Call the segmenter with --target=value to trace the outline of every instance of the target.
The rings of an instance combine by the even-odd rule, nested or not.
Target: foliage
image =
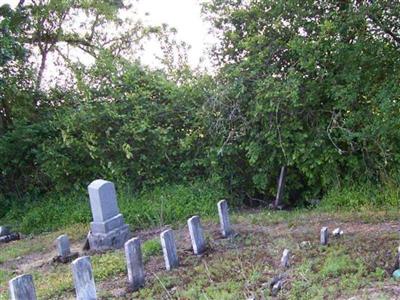
[[[221,87],[211,109],[220,128],[217,142],[226,178],[236,177],[235,190],[253,195],[269,196],[273,193],[280,166],[288,165],[288,181],[289,197],[293,200],[318,197],[330,187],[362,177],[377,182],[393,176],[397,172],[399,161],[399,120],[396,116],[399,112],[399,21],[400,6],[390,1],[300,1],[296,0],[288,1],[265,0],[261,1],[223,1],[215,0],[206,2],[204,7],[208,17],[212,21],[221,43],[214,51],[215,60],[221,67],[218,79]]]
[[[209,0],[204,3],[204,14],[211,22],[221,42],[213,51],[213,57],[219,69],[213,76],[194,73],[187,65],[186,44],[176,40],[175,30],[166,26],[146,26],[138,20],[121,18],[126,11],[135,12],[134,4],[124,1],[21,1],[14,9],[6,5],[0,7],[0,170],[1,217],[12,207],[21,207],[38,199],[58,198],[61,194],[79,194],[94,178],[104,178],[135,191],[194,181],[203,178],[222,181],[231,197],[258,203],[268,203],[275,195],[277,178],[281,166],[287,166],[286,199],[301,205],[343,189],[352,191],[351,186],[374,185],[379,191],[387,184],[395,187],[398,183],[398,167],[400,162],[399,109],[399,19],[400,5],[391,1],[281,1],[273,0],[251,1],[231,1]],[[162,53],[160,70],[150,70],[139,63],[140,52],[147,39],[157,39]],[[325,202],[344,201],[336,205],[354,207],[370,201],[352,199],[344,195]],[[398,193],[375,200],[396,206]],[[54,75],[50,81],[46,74],[50,66]],[[85,209],[76,219],[84,219]]]
[[[12,9],[8,6],[2,6],[2,31],[12,33],[1,37],[2,44],[10,46],[4,50],[4,84],[0,85],[2,126],[0,141],[1,193],[5,203],[0,212],[1,217],[11,202],[26,199],[24,193],[29,193],[32,198],[39,197],[47,192],[61,190],[67,191],[80,190],[96,177],[102,177],[122,183],[133,182],[132,189],[168,181],[174,181],[189,174],[193,176],[203,174],[203,168],[188,168],[188,162],[194,166],[198,157],[202,156],[201,148],[196,148],[198,136],[191,136],[192,132],[202,129],[193,121],[196,109],[200,104],[189,98],[192,94],[190,85],[178,87],[177,82],[192,76],[185,65],[185,45],[176,41],[173,30],[167,26],[146,27],[139,21],[122,22],[119,12],[131,6],[105,1],[27,1]],[[151,71],[139,65],[136,56],[146,38],[159,39],[163,52],[162,63],[172,72],[168,75],[162,71]],[[44,90],[42,86],[48,59],[51,55],[57,63],[54,67],[58,72],[53,83]],[[94,63],[88,64],[72,59],[80,50],[83,57],[94,59]],[[79,29],[74,26],[76,18],[83,14],[87,17]],[[181,53],[176,62],[172,54],[177,48]],[[186,170],[182,172],[175,171],[181,167]],[[109,28],[120,28],[111,33]],[[30,64],[31,59],[39,64]],[[66,84],[58,85],[59,80]],[[27,55],[16,55],[20,52]]]

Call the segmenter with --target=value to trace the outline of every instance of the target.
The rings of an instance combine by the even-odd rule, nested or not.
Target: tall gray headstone
[[[130,234],[128,226],[124,222],[123,216],[119,212],[114,184],[111,182],[99,179],[94,181],[88,186],[88,190],[90,199],[90,204],[93,217],[93,222],[91,222],[91,230],[88,236],[88,238],[90,249],[99,250],[103,250],[115,248],[122,248],[124,244],[129,238]]]
[[[321,245],[327,245],[328,243],[329,234],[328,229],[327,227],[322,227],[321,231],[320,232],[320,241]]]
[[[174,235],[172,230],[170,229],[164,231],[160,234],[160,238],[164,257],[166,268],[168,270],[170,270],[179,266],[179,261],[177,253]]]
[[[227,237],[231,235],[233,233],[230,222],[229,217],[228,205],[226,200],[222,200],[218,202],[217,207],[218,205],[219,221],[220,219],[221,232],[223,237]]]
[[[27,275],[21,275],[16,277],[9,281],[9,285],[10,297],[11,300],[36,300],[36,293],[33,281],[33,279],[32,275],[29,275],[25,274]]]
[[[141,243],[139,238],[133,238],[125,243],[125,254],[127,263],[128,279],[128,286],[130,291],[135,291],[144,286],[145,282],[145,277],[142,256],[141,247]]]
[[[193,251],[195,255],[199,255],[203,253],[205,249],[205,241],[203,233],[203,230],[201,225],[199,216],[194,216],[187,220],[188,223],[189,231],[192,244]]]
[[[70,245],[68,236],[64,234],[64,235],[59,236],[56,241],[58,255],[62,257],[66,257],[70,255],[71,253],[70,249]]]
[[[81,257],[72,262],[72,268],[73,278],[77,300],[93,300],[97,299],[95,285],[90,258],[87,256]]]
[[[284,249],[281,260],[281,267],[286,268],[288,268],[290,265],[290,250],[286,249]]]

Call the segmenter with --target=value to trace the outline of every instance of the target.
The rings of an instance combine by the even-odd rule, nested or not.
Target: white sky
[[[206,23],[202,21],[201,14],[201,8],[198,0],[139,0],[138,7],[139,16],[149,25],[158,25],[165,23],[177,29],[178,30],[177,37],[192,46],[189,52],[189,63],[193,66],[197,66],[201,57],[206,58],[206,51],[213,41],[212,37],[208,33],[209,27]],[[148,12],[148,16],[143,15]],[[207,60],[203,63],[208,64]],[[143,58],[144,62],[147,58]]]
[[[209,68],[210,64],[206,52],[213,42],[212,36],[208,33],[209,29],[209,25],[202,20],[201,15],[201,11],[200,0],[139,0],[134,5],[137,9],[138,16],[148,25],[161,25],[163,22],[177,29],[177,38],[185,42],[191,46],[188,53],[189,64],[193,67],[200,66]],[[154,64],[154,57],[151,55],[155,52],[150,44],[146,55],[141,58],[143,63],[150,65]],[[17,4],[19,0],[0,0],[0,6],[4,4],[9,4],[13,6]],[[199,64],[201,58],[205,60]]]

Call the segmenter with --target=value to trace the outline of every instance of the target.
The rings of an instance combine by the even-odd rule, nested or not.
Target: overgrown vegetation
[[[205,217],[214,214],[217,201],[225,197],[226,193],[221,185],[208,181],[200,181],[192,184],[176,184],[159,187],[139,193],[135,193],[131,190],[118,190],[118,205],[127,223],[135,230],[172,224],[181,223],[193,214],[199,214]],[[24,201],[22,206],[12,207],[9,213],[2,219],[2,223],[13,225],[16,230],[26,233],[37,233],[45,231],[52,231],[74,224],[89,224],[91,217],[90,207],[88,197],[85,193],[72,193],[65,195],[57,193],[39,201]]]
[[[104,178],[116,182],[120,195],[119,203],[129,223],[135,226],[151,226],[181,220],[194,211],[207,213],[219,196],[227,196],[241,203],[268,203],[274,196],[280,166],[288,166],[285,201],[295,205],[311,204],[324,197],[327,206],[356,208],[362,205],[398,205],[400,134],[399,78],[400,4],[395,1],[282,1],[274,0],[252,1],[204,1],[204,16],[210,20],[220,41],[212,54],[218,68],[213,76],[192,71],[186,62],[185,45],[175,38],[174,31],[166,26],[156,27],[146,26],[136,20],[122,20],[123,10],[135,10],[134,1],[22,1],[14,8],[4,4],[0,9],[0,194],[0,218],[5,222],[18,223],[22,231],[52,230],[75,222],[87,222],[89,218],[85,187],[95,178]],[[140,48],[148,37],[158,41],[163,54],[160,70],[152,70],[140,64]],[[47,70],[52,68],[52,80],[45,79]],[[84,19],[80,28],[76,27],[78,15]],[[50,66],[49,57],[57,63]],[[207,188],[210,182],[217,184]]]

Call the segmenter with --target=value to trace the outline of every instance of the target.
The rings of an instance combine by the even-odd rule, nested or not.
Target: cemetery
[[[211,300],[400,300],[400,0],[319,0],[0,0],[0,300],[106,300],[110,299]]]
[[[397,219],[389,215],[370,215],[370,223],[361,220],[365,213],[350,217],[306,214],[286,219],[278,212],[270,211],[231,214],[227,200],[219,200],[214,208],[218,217],[203,222],[198,215],[188,218],[186,226],[182,224],[176,230],[166,227],[154,229],[148,232],[131,233],[119,210],[114,183],[103,180],[95,180],[88,188],[93,220],[89,227],[83,224],[78,227],[70,228],[73,241],[65,234],[58,236],[53,242],[49,239],[52,234],[45,238],[46,245],[38,251],[28,245],[23,257],[14,257],[10,251],[9,260],[5,260],[7,248],[18,247],[18,243],[36,243],[35,238],[1,244],[0,264],[8,270],[2,276],[4,284],[8,279],[8,287],[0,288],[0,299],[22,300],[27,299],[138,299],[142,298],[177,299],[200,299],[205,291],[217,298],[226,296],[230,299],[240,299],[297,298],[296,289],[300,286],[309,284],[309,289],[318,289],[318,283],[310,284],[309,280],[319,280],[313,276],[321,276],[323,281],[340,277],[343,282],[336,282],[340,289],[330,288],[332,299],[339,297],[346,298],[357,297],[386,297],[394,300],[400,291],[396,275],[399,270],[400,255],[396,251],[399,240]],[[325,297],[324,291],[310,291],[310,297]],[[85,238],[84,228],[90,228]],[[4,229],[3,235],[11,233]],[[100,267],[104,273],[97,273]],[[385,222],[375,222],[382,218]],[[347,292],[341,295],[341,289]]]

